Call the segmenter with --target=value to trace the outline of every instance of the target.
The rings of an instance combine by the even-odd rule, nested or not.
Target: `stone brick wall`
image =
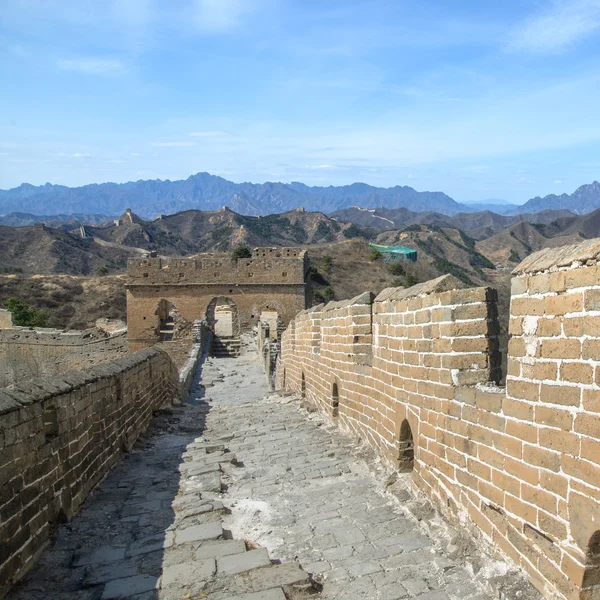
[[[464,521],[527,572],[532,582],[548,598],[591,599],[600,594],[600,266],[595,263],[600,246],[597,240],[574,247],[535,254],[520,266],[513,281],[507,383],[506,389],[494,384],[500,380],[496,294],[491,288],[463,289],[450,275],[406,290],[387,289],[375,299],[368,293],[347,302],[329,304],[300,313],[284,333],[277,375],[278,386],[297,392],[329,414],[339,425],[369,443],[402,470],[412,469],[414,483],[429,494],[448,515]]]
[[[51,329],[33,329],[21,327],[0,328],[0,388],[19,381],[40,377],[53,376],[67,371],[83,369],[124,356],[128,352],[126,332],[111,334],[95,329],[68,332]]]
[[[130,260],[128,264],[127,305],[127,316],[129,347],[133,351],[153,345],[159,339],[160,317],[159,307],[166,302],[176,310],[179,317],[190,324],[206,317],[209,305],[215,298],[227,297],[235,304],[239,318],[239,330],[248,332],[258,321],[262,311],[267,310],[275,311],[286,325],[300,311],[307,307],[310,294],[308,282],[308,254],[299,248],[255,248],[252,258],[233,260],[230,256],[216,255],[201,255],[192,258],[178,259],[147,258]]]
[[[83,371],[21,383],[0,392],[0,596],[5,594],[9,586],[25,574],[47,543],[57,521],[72,518],[89,493],[124,452],[129,451],[137,438],[147,427],[154,411],[172,402],[178,395],[179,378],[177,370],[167,354],[158,349],[147,349],[136,354]]]

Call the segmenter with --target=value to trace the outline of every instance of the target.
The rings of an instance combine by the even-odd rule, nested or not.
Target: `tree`
[[[333,288],[330,286],[328,286],[323,289],[323,294],[324,298],[328,301],[330,301],[334,299],[335,295]]]
[[[96,270],[96,275],[100,276],[104,276],[108,275],[109,272],[106,266],[102,266],[97,269]]]
[[[244,244],[239,244],[232,252],[232,259],[250,258],[252,257],[252,253],[250,249]]]
[[[22,326],[39,327],[44,327],[48,324],[49,316],[46,310],[38,311],[22,300],[17,298],[11,297],[6,300],[3,304],[5,309],[13,313],[14,324]]]
[[[401,276],[405,274],[405,270],[403,266],[403,265],[398,262],[388,263],[388,270],[392,275],[397,276]]]
[[[331,267],[333,263],[333,258],[329,255],[325,255],[322,259],[323,267],[325,271],[328,271]]]
[[[375,261],[379,260],[382,258],[382,254],[378,249],[374,248],[372,248],[369,253],[369,256],[370,260]]]

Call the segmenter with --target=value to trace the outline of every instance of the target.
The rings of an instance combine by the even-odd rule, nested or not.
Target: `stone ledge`
[[[598,238],[571,245],[554,248],[546,248],[532,254],[518,265],[512,272],[515,275],[521,275],[541,272],[553,269],[557,269],[570,267],[577,263],[585,263],[588,261],[596,261],[600,256],[600,240]]]
[[[83,371],[72,371],[60,375],[18,383],[0,391],[0,414],[4,414],[36,402],[41,402],[55,396],[65,394],[84,386],[98,381],[103,378],[108,378],[130,370],[136,366],[162,353],[168,356],[163,350],[155,348],[148,348],[122,358],[95,366]]]
[[[375,302],[393,301],[406,299],[434,293],[444,292],[467,287],[463,282],[451,275],[447,274],[439,277],[435,279],[420,283],[408,288],[386,288],[375,298]]]

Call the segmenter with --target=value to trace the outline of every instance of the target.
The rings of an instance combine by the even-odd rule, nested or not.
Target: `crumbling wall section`
[[[13,327],[4,329],[0,328],[0,387],[36,377],[52,376],[71,370],[80,370],[124,356],[128,351],[126,331],[110,334],[98,329],[67,332],[60,330],[38,328]]]
[[[450,517],[459,518],[520,565],[545,597],[590,600],[600,593],[600,271],[600,243],[596,240],[565,249],[554,249],[533,255],[518,268],[513,281],[507,383],[506,389],[495,384],[500,381],[496,295],[490,288],[465,289],[449,275],[406,290],[387,289],[370,304],[364,296],[345,303],[333,303],[300,313],[284,333],[277,374],[277,385],[295,392],[323,410],[344,428],[366,441],[402,470],[412,470],[414,484],[427,492]],[[366,347],[371,334],[371,361]]]
[[[154,411],[172,402],[178,396],[179,376],[176,368],[166,353],[158,349],[146,349],[136,354],[83,371],[65,373],[60,376],[20,383],[7,390],[0,391],[0,576],[0,598],[9,587],[26,573],[48,541],[57,521],[72,518],[89,493],[115,463],[123,452],[129,452],[138,437],[147,427]]]

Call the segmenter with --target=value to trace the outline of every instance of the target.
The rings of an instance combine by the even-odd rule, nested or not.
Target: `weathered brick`
[[[555,296],[549,296],[545,298],[545,314],[550,315],[562,315],[575,312],[580,312],[583,307],[583,295],[579,293],[580,294],[562,294]]]
[[[563,386],[559,385],[541,384],[540,399],[543,402],[553,404],[559,404],[567,406],[579,406],[581,398],[581,389],[576,386]]]
[[[552,318],[541,318],[538,323],[536,334],[540,337],[553,337],[560,336],[562,332],[562,322],[560,317],[556,317]]]
[[[519,380],[509,379],[507,382],[507,393],[509,397],[519,399],[527,400],[535,403],[539,398],[540,388],[539,384]]]
[[[590,364],[584,363],[569,363],[563,362],[560,369],[560,379],[574,383],[589,384],[593,383],[593,368]]]

